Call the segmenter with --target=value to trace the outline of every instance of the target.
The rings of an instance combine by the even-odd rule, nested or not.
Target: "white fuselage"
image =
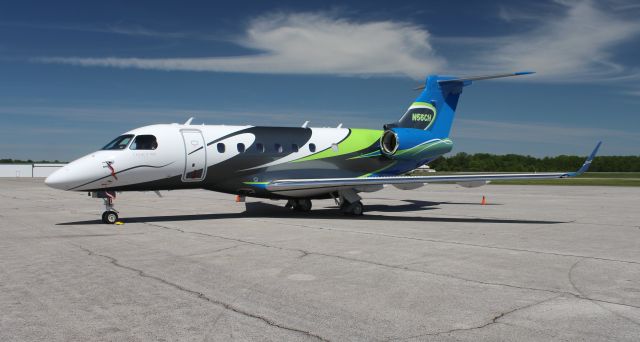
[[[206,177],[208,167],[232,158],[240,153],[240,144],[247,150],[256,143],[256,136],[250,133],[232,134],[253,126],[197,125],[161,124],[138,128],[123,134],[132,136],[132,140],[141,135],[149,135],[157,138],[157,146],[153,149],[134,149],[133,143],[121,149],[99,150],[73,161],[47,178],[45,184],[58,189],[80,191],[115,188],[164,179],[182,175],[181,181],[190,187],[197,187]],[[349,130],[345,128],[312,128],[312,138],[305,144],[299,147],[298,151],[259,166],[264,167],[284,163],[313,154],[308,145],[313,143],[316,151],[324,150],[339,142],[349,134]],[[282,137],[285,144],[287,137]],[[222,151],[218,144],[223,147]]]

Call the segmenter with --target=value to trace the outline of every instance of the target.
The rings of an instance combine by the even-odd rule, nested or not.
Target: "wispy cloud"
[[[640,35],[640,22],[627,20],[599,8],[590,1],[566,1],[557,3],[565,12],[560,15],[555,14],[538,17],[530,15],[524,16],[503,8],[498,15],[506,21],[535,20],[535,26],[528,31],[501,37],[489,37],[466,42],[469,47],[477,54],[465,63],[475,70],[509,70],[532,69],[538,71],[537,81],[563,81],[567,82],[582,81],[597,81],[627,77],[633,73],[637,77],[638,70],[615,62],[613,51],[615,47]]]
[[[634,0],[609,0],[610,4],[610,5],[614,10],[619,11],[631,11],[640,9],[640,3]]]
[[[133,26],[121,24],[101,25],[60,24],[52,23],[13,22],[0,22],[0,27],[19,28],[25,29],[48,30],[76,31],[81,32],[89,32],[124,35],[128,36],[151,37],[167,39],[183,39],[187,38],[211,40],[211,36],[204,36],[196,33],[176,31],[160,31],[138,26]]]
[[[443,69],[444,60],[436,54],[430,42],[430,33],[414,24],[392,21],[357,22],[323,13],[299,13],[287,14],[281,13],[264,16],[251,21],[243,37],[234,41],[239,45],[257,50],[259,54],[229,57],[185,58],[130,58],[108,57],[104,58],[64,57],[38,58],[39,62],[60,63],[87,66],[174,70],[291,74],[383,75],[401,75],[420,79],[425,73]]]
[[[621,81],[640,78],[640,68],[616,62],[614,51],[619,46],[640,37],[640,22],[623,18],[619,11],[603,9],[590,1],[557,1],[551,4],[540,5],[529,13],[500,6],[498,17],[512,25],[527,24],[516,33],[502,36],[464,37],[432,37],[426,29],[413,23],[396,21],[358,21],[341,17],[335,13],[281,13],[265,15],[250,21],[240,38],[231,39],[232,43],[254,50],[255,54],[238,56],[186,58],[104,57],[48,57],[35,59],[40,62],[90,66],[168,70],[285,74],[377,75],[400,75],[418,79],[431,72],[466,74],[523,70],[534,70],[539,73],[528,80],[547,82],[577,82],[610,80]],[[179,38],[194,35],[177,32],[167,33],[141,28],[114,26],[101,29],[113,33],[154,37]],[[436,50],[445,44],[454,49],[446,56]]]
[[[633,96],[637,96],[640,97],[640,89],[635,89],[637,90],[633,90],[625,91],[624,94]]]
[[[520,147],[528,145],[550,144],[563,147],[559,150],[570,148],[577,151],[585,147],[589,147],[597,141],[603,141],[610,146],[615,146],[623,154],[637,154],[639,150],[635,147],[640,143],[640,136],[634,132],[616,129],[577,126],[573,124],[569,125],[549,124],[534,122],[510,122],[486,120],[458,119],[453,128],[452,137],[464,140],[473,141],[477,143],[498,142],[509,145],[514,152]]]
[[[498,17],[502,20],[506,22],[512,22],[526,20],[539,20],[542,18],[541,15],[536,13],[532,11],[526,11],[518,10],[510,8],[503,6],[499,6]]]
[[[211,110],[199,108],[162,108],[134,106],[120,107],[42,106],[0,106],[0,115],[9,119],[16,118],[29,118],[29,120],[21,123],[11,122],[0,127],[0,133],[6,134],[17,131],[28,131],[34,134],[43,127],[34,125],[31,123],[54,119],[61,122],[58,128],[56,123],[46,127],[51,130],[66,129],[69,122],[73,122],[77,125],[85,125],[97,130],[101,130],[101,125],[106,124],[122,125],[124,123],[125,128],[132,128],[136,126],[160,123],[183,122],[190,117],[195,117],[194,123],[248,125],[278,125],[295,126],[311,119],[310,127],[330,126],[334,127],[340,123],[350,126],[362,126],[363,112],[336,111],[317,109],[317,108],[306,110],[300,108],[267,111],[262,108],[254,111],[249,108],[245,110],[226,109],[222,110]],[[16,125],[21,125],[16,131]]]

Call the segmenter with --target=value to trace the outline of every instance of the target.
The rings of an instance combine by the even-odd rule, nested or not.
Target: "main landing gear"
[[[340,205],[340,211],[343,213],[348,215],[359,216],[363,215],[364,211],[364,207],[361,201],[350,202],[346,201],[343,200],[341,204]]]
[[[364,211],[364,207],[361,201],[361,198],[354,189],[346,189],[338,192],[339,198],[334,198],[336,202],[340,207],[340,211],[346,215],[359,216],[363,215]]]
[[[340,207],[340,211],[344,214],[354,216],[361,216],[364,212],[364,207],[361,201],[361,197],[352,189],[338,191],[337,197],[335,193],[331,195]],[[312,204],[310,199],[289,199],[284,207],[299,212],[308,212],[311,210]]]
[[[105,210],[102,215],[102,222],[106,224],[115,224],[118,220],[118,211],[114,208],[113,203],[116,197],[116,193],[112,191],[99,191],[95,192],[91,192],[90,195],[94,198],[102,198],[105,206]]]
[[[291,209],[295,211],[303,212],[307,212],[311,211],[312,205],[312,203],[310,199],[290,199],[285,206],[285,208],[287,208]]]

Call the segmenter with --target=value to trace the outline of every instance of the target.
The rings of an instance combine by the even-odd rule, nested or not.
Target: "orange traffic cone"
[[[486,199],[484,195],[483,196],[481,201],[481,205],[486,205]]]

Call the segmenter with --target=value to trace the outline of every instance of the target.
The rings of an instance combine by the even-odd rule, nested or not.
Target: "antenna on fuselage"
[[[183,124],[186,125],[190,125],[192,121],[194,118],[195,117],[191,117]]]
[[[344,124],[340,123],[337,127],[338,128],[342,128],[342,125]]]
[[[310,121],[305,121],[301,127],[303,128],[307,128],[307,126],[309,122]]]

